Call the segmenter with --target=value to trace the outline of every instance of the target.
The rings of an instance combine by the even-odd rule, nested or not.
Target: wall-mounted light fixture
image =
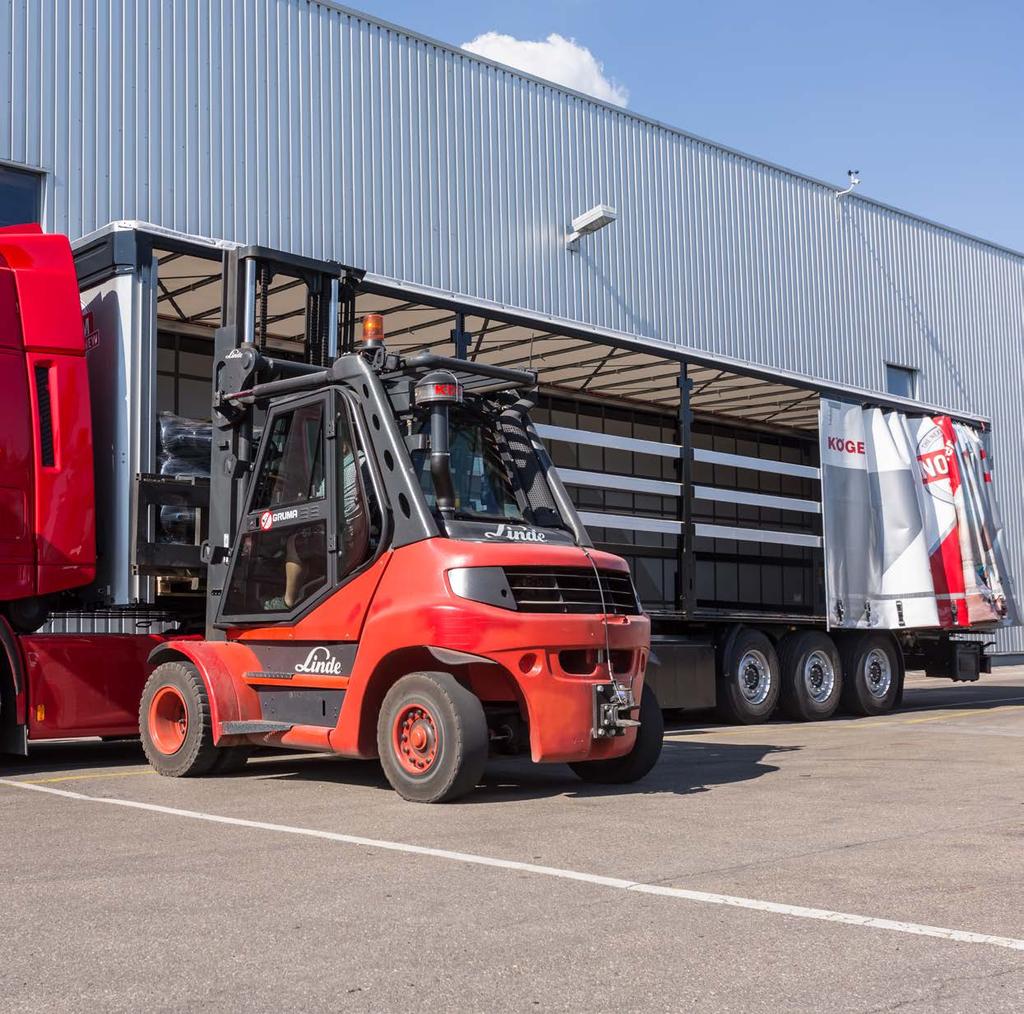
[[[572,232],[567,235],[565,240],[566,246],[570,251],[578,250],[580,237],[596,232],[615,221],[617,217],[617,212],[615,208],[604,204],[598,204],[572,220]]]

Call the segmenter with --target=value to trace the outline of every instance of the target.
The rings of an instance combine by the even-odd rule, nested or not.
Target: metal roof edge
[[[845,188],[846,183],[832,183],[704,137],[646,115],[625,108],[497,61],[470,52],[462,48],[340,3],[335,0],[306,0],[315,5],[330,9],[461,57],[508,73],[535,84],[567,94],[609,111],[750,162],[822,188],[832,193]],[[1024,251],[1016,249],[861,194],[851,194],[842,200],[864,204],[896,214],[915,223],[937,229],[968,241],[980,244],[1024,262]]]
[[[188,243],[217,250],[226,250],[235,249],[243,245],[233,241],[201,236],[175,230],[140,220],[118,220],[109,223],[72,241],[71,245],[73,250],[77,250],[112,234],[123,232],[140,232],[151,236],[172,240],[178,243]]]

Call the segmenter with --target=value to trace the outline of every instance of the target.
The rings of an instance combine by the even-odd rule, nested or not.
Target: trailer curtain
[[[1002,549],[1002,531],[993,496],[988,455],[980,431],[944,416],[916,416],[822,398],[820,414],[821,476],[827,600],[830,626],[855,628],[952,627],[1016,623],[1016,611],[1010,596]]]

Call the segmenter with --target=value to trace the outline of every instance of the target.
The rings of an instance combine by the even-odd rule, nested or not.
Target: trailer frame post
[[[206,640],[225,640],[227,634],[215,626],[229,565],[232,533],[237,532],[241,508],[240,483],[240,464],[249,460],[251,444],[251,420],[242,426],[219,426],[215,408],[211,454],[210,502],[208,524],[207,555]],[[223,257],[222,326],[215,331],[212,388],[212,405],[217,406],[219,378],[218,364],[231,352],[244,343],[252,344],[255,336],[256,264],[253,258],[240,259],[238,250],[227,250]]]
[[[459,359],[469,359],[470,346],[472,335],[465,330],[465,314],[458,310],[455,315],[455,326],[451,332],[451,338],[455,347],[455,353],[454,358]]]
[[[696,564],[694,548],[695,538],[695,527],[693,521],[693,457],[691,392],[694,384],[688,376],[687,364],[684,360],[680,366],[678,381],[679,395],[678,425],[677,429],[680,448],[679,466],[680,494],[678,501],[678,519],[681,525],[680,539],[681,547],[678,576],[678,609],[684,618],[691,618],[694,610],[694,595]]]

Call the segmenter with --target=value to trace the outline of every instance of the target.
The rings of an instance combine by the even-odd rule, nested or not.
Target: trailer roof
[[[481,362],[534,369],[539,373],[542,385],[556,393],[623,399],[670,411],[678,406],[680,366],[685,363],[692,386],[691,409],[744,421],[808,429],[816,428],[819,397],[835,397],[913,413],[946,414],[977,425],[988,426],[986,417],[701,351],[674,343],[541,314],[368,273],[362,278],[356,305],[356,324],[369,312],[384,314],[388,345],[405,354],[426,350],[454,356],[453,330],[460,316],[471,337],[469,357]],[[243,244],[180,233],[142,222],[115,222],[71,244],[77,253],[121,232],[145,236],[159,263],[157,313],[164,326],[183,332],[209,334],[221,321],[221,258],[225,250],[240,249]],[[269,345],[282,352],[300,348],[303,332],[306,293],[298,283],[285,281],[268,288]]]

